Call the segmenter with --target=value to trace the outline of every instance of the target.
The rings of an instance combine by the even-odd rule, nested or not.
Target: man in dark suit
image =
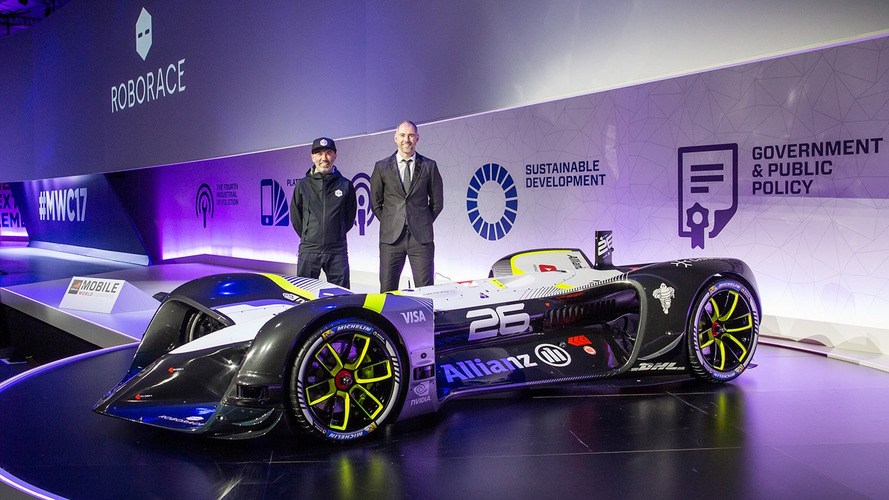
[[[398,127],[394,135],[397,151],[389,157],[376,162],[371,178],[371,210],[380,222],[379,236],[380,242],[380,276],[381,292],[397,290],[406,257],[409,259],[415,287],[431,285],[434,281],[434,246],[433,223],[443,208],[443,182],[435,161],[415,153],[419,136],[416,125],[409,121],[404,121]]]

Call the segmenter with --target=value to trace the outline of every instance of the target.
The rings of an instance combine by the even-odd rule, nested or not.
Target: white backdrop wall
[[[865,41],[613,90],[420,125],[419,151],[439,162],[445,186],[446,207],[435,224],[438,280],[464,280],[486,276],[493,261],[518,250],[558,246],[579,247],[591,255],[595,229],[614,230],[615,262],[622,264],[667,261],[726,255],[746,260],[757,275],[770,333],[868,352],[889,353],[889,332],[885,327],[889,305],[889,88],[889,36]],[[265,152],[120,173],[112,176],[119,195],[133,217],[154,260],[165,260],[204,254],[295,263],[298,238],[289,224],[288,205],[294,180],[303,176],[311,163],[307,145]],[[378,225],[367,208],[368,177],[375,161],[394,153],[392,129],[381,133],[338,139],[337,167],[353,181],[359,194],[359,225],[348,234],[352,270],[374,275],[378,269]],[[262,185],[270,186],[268,199],[261,196]],[[64,189],[77,189],[79,180]]]
[[[163,259],[204,253],[292,262],[298,240],[290,227],[260,225],[260,183],[271,178],[286,198],[309,164],[305,144],[321,134],[338,138],[340,168],[358,183],[375,161],[393,152],[391,129],[404,117],[421,123],[420,150],[442,165],[448,204],[437,224],[437,270],[449,280],[484,276],[491,261],[515,250],[556,245],[590,247],[595,229],[614,229],[619,263],[726,255],[748,260],[759,277],[766,312],[783,335],[889,354],[889,333],[885,328],[889,279],[886,147],[889,89],[887,38],[889,3],[880,1],[686,2],[535,1],[422,3],[410,2],[266,2],[263,14],[239,12],[240,3],[79,0],[26,34],[0,41],[0,59],[20,63],[26,74],[0,73],[2,171],[7,180],[58,178],[78,173],[120,171],[116,178],[142,213],[132,212],[148,245]],[[159,68],[166,74],[168,93],[147,103],[114,107],[110,89]],[[359,271],[377,271],[376,225],[371,221],[349,235],[353,267]],[[154,39],[145,61],[136,50],[134,28],[142,9],[152,14]],[[216,205],[215,221],[202,226],[194,201],[204,185]],[[510,229],[479,234],[476,229],[505,221]],[[698,179],[692,167],[722,166]],[[777,57],[783,53],[824,45],[832,47]],[[566,164],[577,172],[554,171],[547,164]],[[466,207],[469,197],[480,201],[477,214]],[[833,45],[854,38],[871,38],[857,43]],[[515,221],[505,213],[516,202]],[[816,152],[814,144],[832,145]]]
[[[612,89],[881,34],[889,28],[889,2],[878,0],[671,0],[457,0],[438,2],[412,0],[296,2],[290,0],[191,2],[152,0],[75,0],[30,30],[0,40],[0,152],[0,181],[13,181],[122,170],[227,156],[308,143],[318,134],[345,137],[377,132],[406,117],[421,123]],[[166,90],[149,100],[142,89],[141,103],[128,102],[130,81],[139,96],[139,78],[165,73]],[[143,59],[136,48],[136,26],[144,9],[151,20],[151,44]]]

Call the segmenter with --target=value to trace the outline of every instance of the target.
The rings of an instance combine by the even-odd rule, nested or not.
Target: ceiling
[[[69,3],[70,0],[0,0],[0,38],[28,29],[35,24],[50,15],[63,5]]]

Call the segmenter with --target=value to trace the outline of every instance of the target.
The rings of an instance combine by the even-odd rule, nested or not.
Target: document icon
[[[678,209],[679,236],[691,238],[691,248],[704,248],[706,235],[713,238],[721,232],[736,212],[738,201],[738,144],[729,144],[683,147],[678,150],[678,174],[679,178]]]

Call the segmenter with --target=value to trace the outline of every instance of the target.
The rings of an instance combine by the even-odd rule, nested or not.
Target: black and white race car
[[[128,373],[93,409],[99,413],[154,426],[217,437],[246,438],[263,435],[285,416],[306,433],[329,440],[350,441],[364,437],[386,423],[435,412],[448,400],[482,392],[613,378],[673,375],[720,383],[734,379],[749,367],[757,344],[761,307],[752,270],[742,261],[729,258],[705,258],[626,266],[611,265],[610,234],[598,238],[595,264],[579,249],[541,249],[512,254],[495,263],[488,278],[378,294],[357,294],[322,281],[273,274],[245,273],[210,275],[181,285],[164,299],[145,332]]]

